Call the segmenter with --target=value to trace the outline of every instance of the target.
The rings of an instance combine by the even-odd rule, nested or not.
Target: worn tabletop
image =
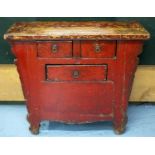
[[[88,22],[84,21],[86,22],[20,22],[13,24],[4,36],[4,39],[13,40],[49,40],[54,39],[52,40],[69,39],[96,39],[115,40],[144,40],[149,39],[150,35],[144,27],[137,22],[104,22],[99,22],[91,21],[93,22]]]

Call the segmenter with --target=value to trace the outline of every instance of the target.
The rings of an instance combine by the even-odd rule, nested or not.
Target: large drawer
[[[46,80],[55,81],[101,81],[106,80],[107,65],[46,65]]]

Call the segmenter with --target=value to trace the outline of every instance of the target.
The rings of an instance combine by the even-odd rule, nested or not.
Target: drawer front
[[[72,41],[52,41],[50,42],[39,42],[38,45],[38,56],[41,57],[50,58],[48,57],[57,58],[63,58],[72,57]]]
[[[81,55],[82,57],[91,58],[111,58],[115,56],[116,46],[116,41],[81,41]]]
[[[107,66],[105,65],[46,65],[46,80],[57,81],[89,81],[106,80],[106,76]]]

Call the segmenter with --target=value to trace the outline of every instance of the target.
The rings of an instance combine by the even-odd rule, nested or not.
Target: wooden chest
[[[142,51],[143,41],[149,39],[149,34],[139,23],[135,22],[128,23],[126,22],[28,22],[22,22],[13,25],[3,37],[11,43],[12,51],[17,58],[16,63],[22,84],[25,97],[27,104],[28,115],[27,117],[30,124],[30,130],[35,134],[39,133],[39,125],[42,120],[58,121],[68,123],[88,123],[98,121],[112,121],[117,134],[124,132],[127,116],[126,114],[130,92],[134,75],[138,61],[138,56]]]

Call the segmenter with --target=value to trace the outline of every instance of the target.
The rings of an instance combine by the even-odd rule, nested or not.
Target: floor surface
[[[116,136],[127,137],[137,137],[141,136],[145,137],[146,136],[150,137],[150,136],[154,137],[155,135],[155,105],[148,105],[144,104],[146,105],[130,105],[128,109],[128,121],[127,128],[125,133],[121,135],[115,135],[112,129],[112,125],[111,122],[98,122],[89,124],[75,125],[69,125],[61,123],[54,122],[50,122],[46,121],[41,123],[40,134],[36,136],[50,136],[69,137],[73,136],[80,137],[112,137]],[[25,105],[0,105],[0,136],[3,137],[7,136],[8,137],[21,137],[34,136],[28,131],[29,126],[28,122],[26,120],[26,113],[27,113]]]

